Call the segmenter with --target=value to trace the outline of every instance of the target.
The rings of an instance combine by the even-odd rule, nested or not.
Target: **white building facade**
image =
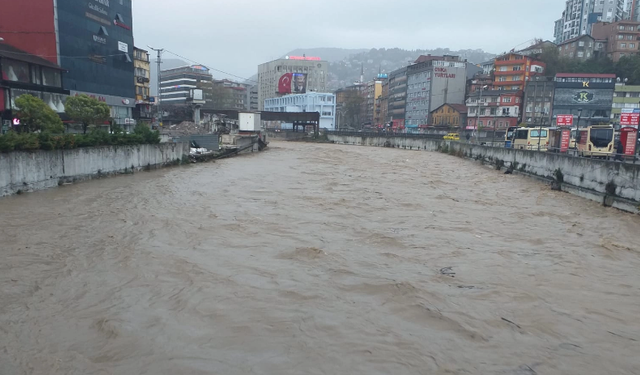
[[[293,93],[293,91],[282,90],[283,76],[286,80],[286,75],[299,75],[304,77],[305,85],[303,92],[326,92],[328,65],[328,61],[323,61],[318,57],[296,56],[288,56],[288,57],[265,63],[258,66],[258,101],[261,111],[266,99],[281,97],[286,94]]]
[[[273,112],[316,112],[320,113],[320,121],[319,128],[324,129],[335,130],[336,98],[334,94],[326,93],[309,92],[305,94],[300,94],[288,95],[281,97],[266,99],[263,104],[264,111]],[[283,123],[280,128],[287,129],[291,129],[293,124],[289,123]]]

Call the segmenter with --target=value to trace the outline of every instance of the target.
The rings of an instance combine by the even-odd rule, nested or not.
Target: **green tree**
[[[83,128],[83,133],[86,134],[87,130],[90,125],[95,125],[103,123],[110,119],[110,109],[108,105],[95,99],[83,94],[83,95],[74,96],[68,98],[65,104],[65,112],[73,121],[81,123]]]
[[[364,109],[365,100],[361,93],[356,90],[351,90],[345,93],[345,99],[343,107],[344,118],[346,119],[348,124],[353,128],[360,129],[362,126],[362,120],[365,108]]]
[[[640,56],[636,55],[628,56],[621,57],[619,61],[615,64],[615,70],[616,76],[620,78],[621,80],[628,79],[627,84],[636,85],[640,84]]]
[[[44,103],[41,99],[28,94],[19,96],[15,101],[16,106],[18,110],[17,114],[21,121],[20,131],[34,132],[39,131],[55,133],[64,133],[64,128],[63,124],[57,113]]]

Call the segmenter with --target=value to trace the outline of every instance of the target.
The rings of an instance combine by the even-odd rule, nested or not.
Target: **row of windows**
[[[636,48],[636,44],[634,43],[619,43],[619,48],[622,49],[634,49]]]
[[[40,66],[14,60],[4,59],[2,61],[2,79],[15,82],[29,83],[39,85],[55,87],[62,87],[61,76],[59,71],[54,69],[46,68]]]
[[[517,65],[515,66],[514,66],[509,69],[511,67],[506,66],[501,66],[499,69],[499,71],[503,72],[510,71],[519,71],[523,70],[521,65]]]
[[[511,77],[504,76],[500,76],[498,79],[499,82],[514,81],[522,81],[524,77],[520,76],[509,76]]]
[[[614,78],[595,78],[591,77],[591,78],[569,77],[567,78],[555,78],[556,83],[557,82],[568,83],[581,83],[585,82],[596,83],[613,83]]]
[[[625,97],[629,98],[629,97],[633,98],[637,98],[640,97],[640,92],[614,92],[613,96],[616,97]]]

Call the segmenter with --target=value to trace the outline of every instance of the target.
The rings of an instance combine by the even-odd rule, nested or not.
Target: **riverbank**
[[[476,145],[467,143],[415,137],[363,136],[342,135],[328,133],[329,141],[340,144],[395,148],[420,151],[442,152],[511,170],[550,183],[555,181],[563,191],[635,214],[640,213],[640,165],[593,159],[575,157],[561,154]]]
[[[66,184],[119,174],[129,174],[137,171],[155,169],[188,162],[188,157],[190,148],[188,143],[164,143],[127,146],[113,146],[91,147],[67,150],[0,153],[0,197],[14,194],[18,194],[51,188]]]

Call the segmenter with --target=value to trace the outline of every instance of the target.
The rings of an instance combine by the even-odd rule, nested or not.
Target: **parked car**
[[[445,135],[443,139],[446,140],[458,141],[460,140],[460,136],[459,133],[447,133],[449,134]]]

